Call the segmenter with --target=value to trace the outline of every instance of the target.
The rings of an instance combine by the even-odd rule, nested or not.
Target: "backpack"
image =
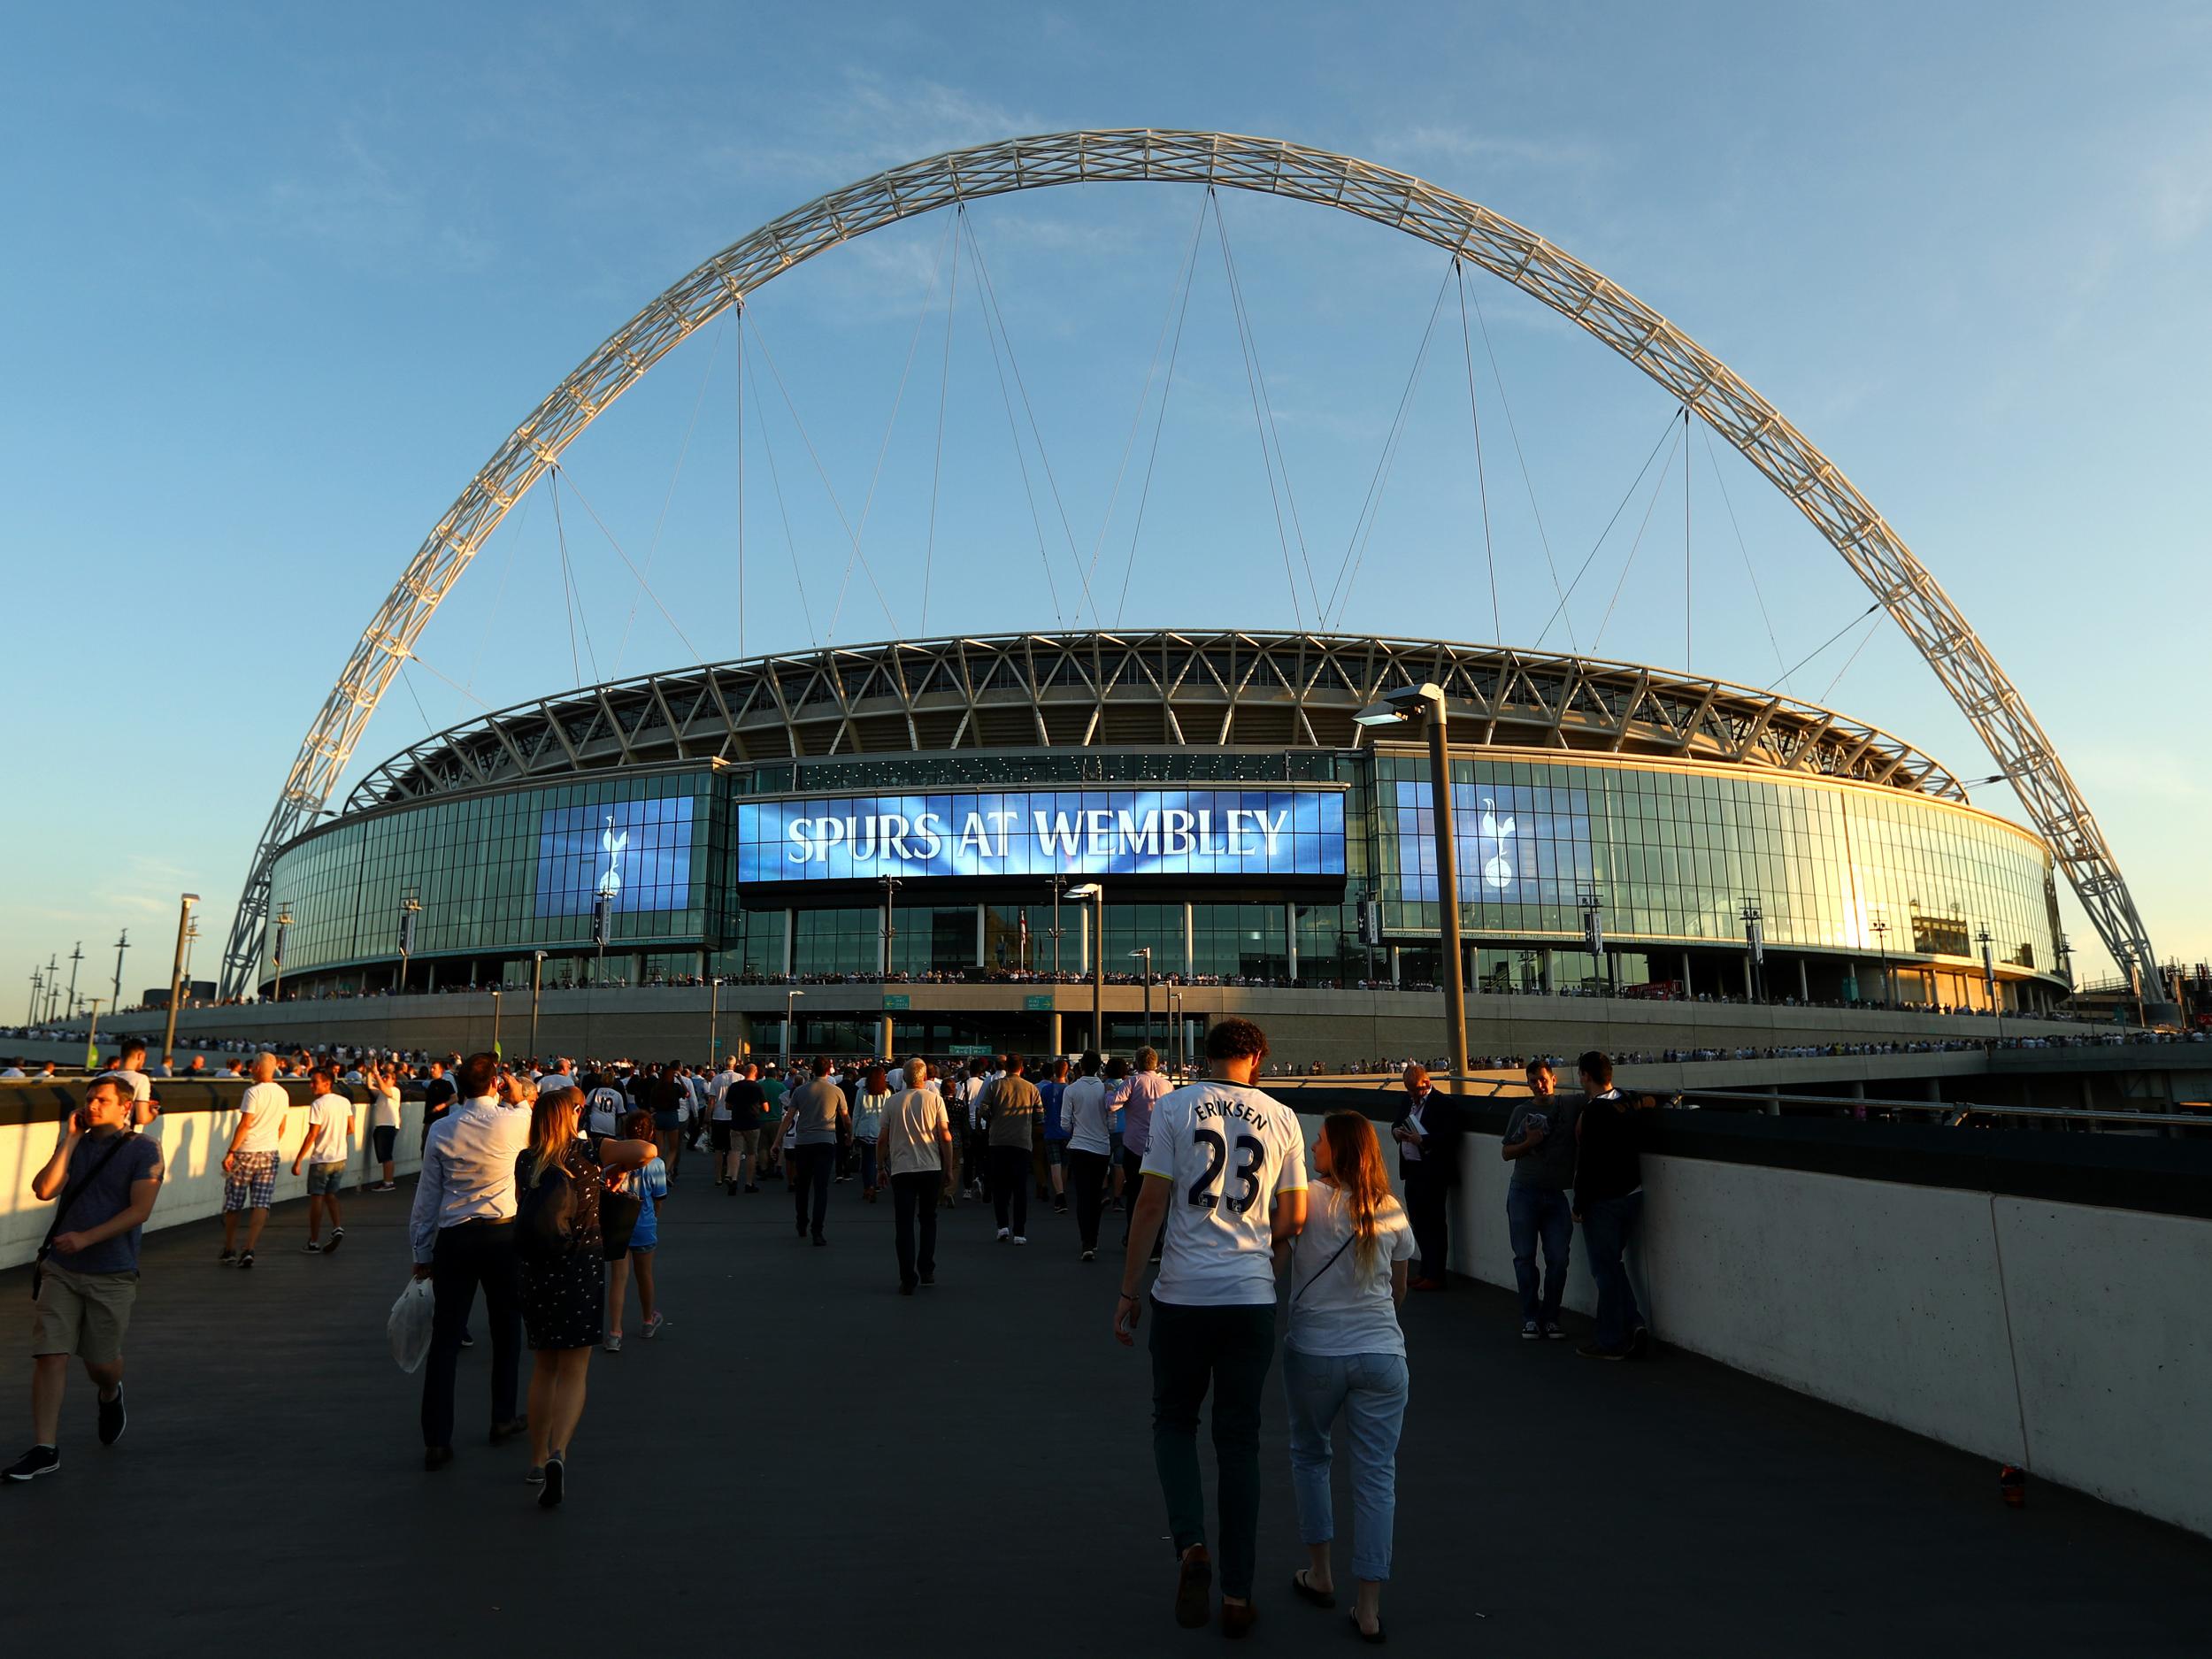
[[[518,1184],[516,1235],[516,1251],[525,1261],[540,1262],[552,1260],[568,1253],[572,1243],[569,1226],[576,1196],[573,1182],[565,1171],[549,1172],[546,1179],[529,1185]]]

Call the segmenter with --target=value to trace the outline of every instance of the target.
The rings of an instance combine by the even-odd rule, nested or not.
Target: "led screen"
[[[1333,790],[1097,789],[963,793],[740,803],[736,809],[741,884],[955,877],[1202,875],[1236,878],[1343,875],[1345,870],[1343,798]]]
[[[1571,791],[1510,785],[1454,784],[1453,808],[1457,885],[1462,902],[1572,902],[1577,887],[1588,885],[1592,863],[1589,818]],[[1397,781],[1393,806],[1402,895],[1409,901],[1433,902],[1439,897],[1431,789],[1426,782]]]
[[[588,915],[603,892],[615,912],[677,910],[688,906],[694,800],[687,795],[545,810],[540,823],[535,914],[541,918]]]

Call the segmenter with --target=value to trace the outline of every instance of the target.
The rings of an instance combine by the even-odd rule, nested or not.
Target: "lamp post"
[[[786,994],[786,1012],[781,1033],[781,1064],[787,1073],[790,1065],[794,1020],[794,1000],[805,995],[803,991],[787,988]]]
[[[415,943],[416,920],[422,908],[414,890],[410,888],[399,902],[398,950],[400,965],[397,990],[403,993],[406,990],[408,963]]]
[[[111,1010],[120,1010],[120,983],[124,954],[127,948],[127,928],[120,932],[116,946],[118,955],[114,977],[111,987]]]
[[[46,1004],[43,1012],[43,1022],[50,1025],[55,1023],[56,1009],[59,996],[58,963],[56,956],[50,953],[50,961],[45,971]]]
[[[1362,710],[1354,718],[1362,726],[1384,726],[1420,718],[1426,722],[1431,762],[1433,830],[1436,854],[1448,1035],[1454,1079],[1463,1079],[1468,1072],[1464,988],[1448,742],[1448,717],[1443,689],[1431,681],[1386,693],[1380,701]]]
[[[1144,1046],[1151,1046],[1152,1037],[1151,1018],[1152,948],[1148,945],[1133,949],[1129,954],[1132,958],[1141,958],[1144,964],[1143,973]]]
[[[1740,915],[1744,923],[1747,951],[1748,988],[1753,1001],[1764,1002],[1763,969],[1763,910],[1755,898],[1746,896]]]
[[[1106,1048],[1102,1020],[1104,941],[1102,884],[1093,882],[1083,884],[1069,890],[1068,896],[1072,899],[1091,901],[1095,908],[1095,938],[1093,942],[1094,997],[1092,1048],[1102,1056]]]
[[[503,1058],[501,1039],[501,1030],[503,1009],[503,989],[498,987],[493,987],[492,993],[494,1023],[492,1049],[495,1057]]]
[[[722,979],[718,976],[710,976],[710,1017],[708,1054],[707,1059],[710,1066],[713,1065],[718,1045],[718,992]]]
[[[1980,947],[1985,975],[1985,990],[1993,1014],[1997,1021],[1997,1041],[2002,1041],[2001,1020],[2002,1011],[1998,998],[1997,980],[1994,973],[1993,934],[1985,925],[1977,933],[1977,941]]]
[[[40,1022],[41,1006],[43,980],[42,972],[35,966],[31,977],[31,998],[26,1023],[36,1026]]]
[[[294,919],[287,905],[280,910],[275,920],[275,933],[273,956],[273,1000],[281,1002],[281,980],[286,936]]]
[[[1877,938],[1881,964],[1885,1006],[1893,1006],[1895,1002],[1886,953],[1886,935],[1891,926],[1886,920],[1878,917],[1869,924],[1869,929]]]
[[[1056,874],[1051,880],[1053,900],[1051,936],[1053,943],[1053,973],[1056,981],[1061,971],[1060,949],[1061,930],[1059,910],[1062,893],[1066,885],[1066,877]]]
[[[533,952],[529,1052],[534,1060],[539,1052],[539,1033],[542,964],[549,955],[544,949],[539,949]]]
[[[162,1056],[165,1062],[173,1049],[184,978],[187,943],[193,907],[199,902],[199,895],[180,895],[180,906],[169,997],[165,1016]]]
[[[82,941],[78,941],[73,949],[71,973],[65,1000],[69,1018],[73,1018],[78,1005],[75,987],[80,964],[83,958],[81,946]]]
[[[893,943],[895,934],[894,921],[893,897],[901,882],[899,878],[885,875],[877,878],[883,889],[881,934],[881,960],[880,977],[888,979],[893,969]]]

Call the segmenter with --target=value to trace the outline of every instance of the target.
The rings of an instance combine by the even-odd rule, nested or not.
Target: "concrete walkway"
[[[1028,1249],[994,1245],[987,1210],[948,1216],[937,1289],[909,1301],[895,1295],[889,1210],[838,1186],[827,1249],[798,1243],[782,1191],[726,1200],[694,1161],[664,1219],[664,1336],[596,1357],[565,1509],[542,1514],[522,1481],[526,1449],[483,1445],[488,1344],[464,1357],[459,1457],[435,1477],[420,1471],[416,1388],[384,1352],[383,1317],[404,1279],[407,1193],[347,1195],[348,1245],[331,1259],[303,1256],[303,1207],[276,1212],[251,1274],[218,1268],[212,1222],[153,1236],[129,1356],[131,1429],[116,1448],[96,1445],[88,1386],[73,1375],[58,1476],[0,1492],[0,1581],[11,1653],[487,1653],[521,1640],[603,1652],[1054,1655],[1213,1652],[1220,1638],[1172,1625],[1171,1561],[1148,1450],[1148,1365],[1109,1336],[1117,1267],[1077,1262],[1071,1220],[1035,1215]],[[2201,1654],[2212,1619],[2212,1545],[2040,1484],[2010,1512],[1987,1464],[1685,1356],[1625,1367],[1579,1361],[1571,1344],[1519,1342],[1508,1297],[1467,1286],[1407,1310],[1415,1391],[1401,1463],[1396,1574],[1385,1604],[1393,1645],[1418,1654],[1547,1655],[1579,1648],[1680,1655]],[[1286,1586],[1299,1561],[1279,1402],[1270,1395],[1257,1648],[1282,1654],[1348,1651],[1345,1616],[1309,1610]],[[26,1320],[0,1340],[0,1455],[28,1441]],[[27,1271],[9,1271],[0,1294],[23,1310]]]

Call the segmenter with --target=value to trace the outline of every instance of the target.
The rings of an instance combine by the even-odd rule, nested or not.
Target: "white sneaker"
[[[1017,1246],[1025,1246],[1029,1242],[1025,1236],[1018,1234],[1012,1236],[1011,1242]]]
[[[996,1241],[1003,1242],[1008,1241],[1011,1235],[1009,1229],[1001,1227],[996,1231]]]
[[[603,1346],[605,1352],[615,1353],[620,1351],[623,1338],[621,1333],[608,1333],[604,1338]]]

